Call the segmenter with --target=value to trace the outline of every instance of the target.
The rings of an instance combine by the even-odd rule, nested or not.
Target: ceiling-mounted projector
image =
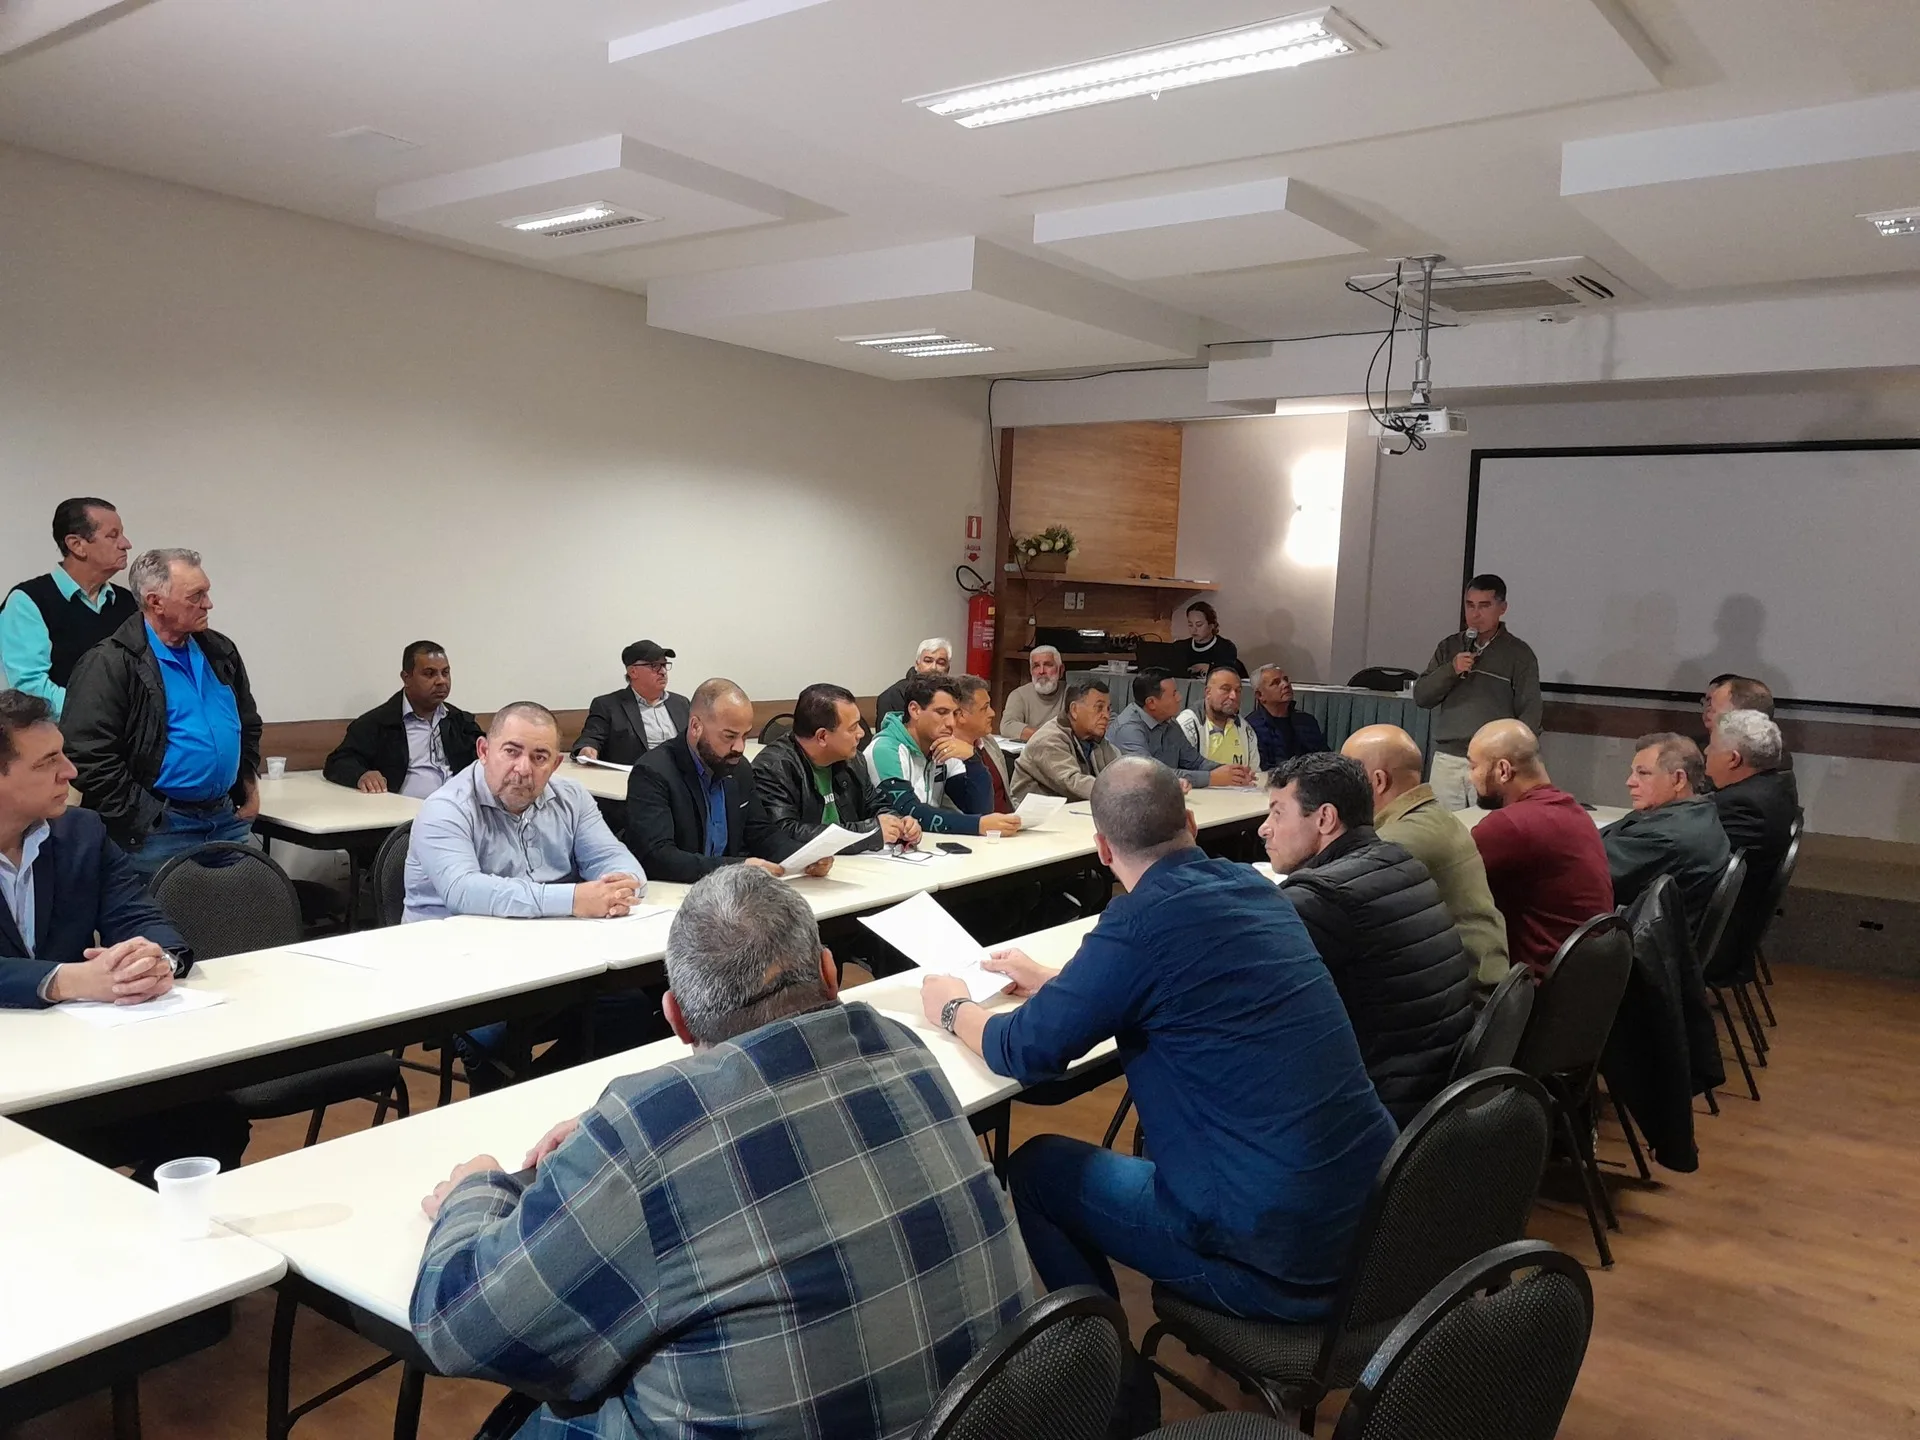
[[[1446,407],[1410,405],[1388,409],[1370,421],[1369,432],[1373,438],[1383,439],[1395,436],[1412,437],[1456,436],[1467,434],[1467,419],[1463,412]]]

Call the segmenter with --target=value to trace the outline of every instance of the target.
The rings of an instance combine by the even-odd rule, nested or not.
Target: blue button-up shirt
[[[574,884],[617,872],[638,876],[644,894],[645,876],[639,861],[612,834],[591,795],[575,781],[552,778],[534,803],[518,816],[501,805],[487,784],[483,765],[476,763],[450,780],[424,802],[413,824],[405,875],[405,921],[412,921],[464,914],[507,917],[565,916],[572,913]]]
[[[1156,722],[1136,703],[1128,706],[1110,724],[1105,739],[1124,755],[1144,755],[1160,761],[1193,785],[1206,785],[1206,776],[1220,765],[1200,754],[1177,722],[1177,718]]]
[[[696,771],[701,781],[706,809],[706,824],[703,854],[709,857],[724,856],[727,852],[729,829],[724,779],[711,773],[689,741],[693,751]]]
[[[1290,900],[1250,868],[1185,848],[1156,861],[1130,893],[1113,900],[1067,966],[1018,1009],[988,1018],[982,1048],[989,1068],[1027,1084],[1050,1080],[1103,1039],[1114,1037],[1156,1162],[1154,1182],[1169,1212],[1186,1218],[1184,1239],[1206,1253],[1227,1255],[1300,1292],[1298,1320],[1317,1318],[1331,1299],[1375,1176],[1398,1132],[1364,1068],[1358,1042],[1337,989]]]
[[[445,705],[437,706],[430,718],[422,719],[403,695],[400,702],[404,733],[408,749],[408,769],[401,788],[402,795],[423,799],[429,797],[450,778],[451,774],[441,737],[441,727],[446,715]]]
[[[149,646],[160,667],[166,698],[168,736],[166,749],[154,788],[160,795],[187,801],[213,801],[231,790],[237,780],[241,748],[241,725],[234,692],[214,675],[200,646],[190,638],[178,650],[163,644],[149,623],[146,628]]]
[[[0,892],[23,940],[27,956],[32,957],[35,952],[36,920],[36,899],[33,878],[33,867],[40,848],[50,833],[50,824],[43,819],[27,829],[23,838],[21,859],[18,866],[0,853]]]

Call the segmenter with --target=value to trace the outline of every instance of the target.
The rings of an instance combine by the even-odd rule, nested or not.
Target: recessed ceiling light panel
[[[949,336],[941,332],[915,331],[890,335],[854,337],[850,336],[836,337],[843,342],[906,358],[933,358],[994,352],[995,347]]]
[[[1899,209],[1865,214],[1858,217],[1871,223],[1882,237],[1891,238],[1920,234],[1920,204]]]
[[[553,238],[566,238],[620,228],[657,222],[661,217],[625,209],[603,202],[591,203],[499,221],[501,226],[521,233]]]
[[[1268,71],[1378,48],[1378,43],[1329,6],[1282,18],[972,87],[914,98],[910,102],[969,128],[976,128]]]

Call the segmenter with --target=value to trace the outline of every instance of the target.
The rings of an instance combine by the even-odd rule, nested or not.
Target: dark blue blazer
[[[186,949],[182,936],[147,896],[140,878],[95,812],[73,807],[51,823],[51,831],[41,845],[32,872],[35,894],[35,940],[32,959],[9,908],[0,902],[0,1008],[42,1008],[46,1004],[36,992],[55,965],[82,962],[86,949],[142,936],[171,951]]]

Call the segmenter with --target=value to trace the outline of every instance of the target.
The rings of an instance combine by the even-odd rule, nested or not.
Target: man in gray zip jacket
[[[1542,707],[1538,661],[1532,649],[1504,626],[1508,591],[1504,580],[1496,574],[1479,574],[1467,583],[1463,604],[1464,628],[1440,640],[1427,667],[1412,689],[1416,705],[1435,712],[1432,724],[1433,753],[1429,782],[1442,805],[1451,810],[1468,810],[1477,803],[1467,756],[1468,743],[1481,727],[1496,720],[1517,719],[1537,735],[1541,731]]]

